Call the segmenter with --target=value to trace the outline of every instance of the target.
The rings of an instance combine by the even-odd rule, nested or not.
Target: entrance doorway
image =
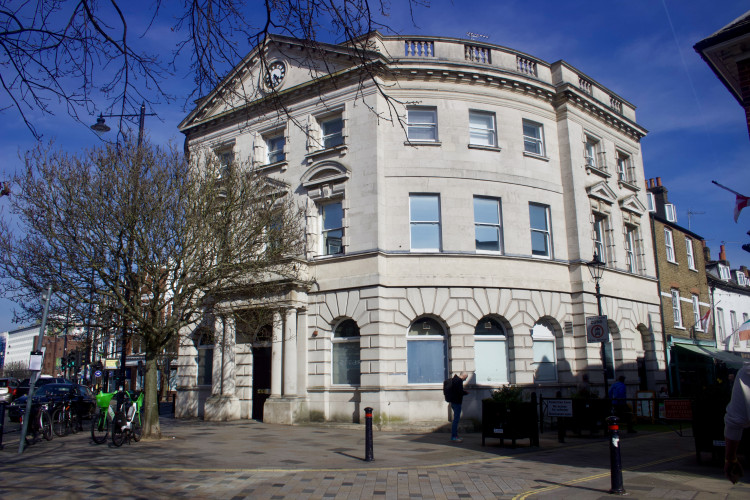
[[[271,390],[271,347],[253,346],[253,365],[252,408],[252,413],[251,418],[259,421],[263,421],[263,409],[266,399],[270,396]]]

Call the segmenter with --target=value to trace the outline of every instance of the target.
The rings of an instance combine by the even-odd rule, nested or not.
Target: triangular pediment
[[[265,42],[251,51],[224,79],[213,91],[196,102],[196,107],[181,123],[178,128],[182,131],[194,126],[219,118],[225,118],[237,111],[273,98],[278,98],[316,82],[361,65],[362,57],[377,58],[377,53],[359,50],[340,45],[316,44],[312,46],[300,40],[276,35],[270,35]]]
[[[642,215],[646,212],[646,208],[640,200],[634,194],[619,200],[619,204],[621,209],[638,215]]]
[[[595,198],[608,204],[614,204],[617,199],[616,195],[604,180],[586,188],[589,197]]]

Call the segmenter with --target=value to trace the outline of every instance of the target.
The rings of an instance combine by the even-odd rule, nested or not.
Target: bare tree
[[[19,191],[11,199],[9,216],[0,215],[0,269],[3,275],[2,291],[15,298],[28,318],[39,317],[39,293],[51,283],[55,291],[50,314],[62,317],[67,313],[80,324],[102,317],[102,328],[114,322],[121,328],[121,340],[135,332],[146,354],[144,435],[158,437],[157,362],[165,349],[173,349],[181,327],[201,321],[214,296],[238,290],[251,296],[300,279],[304,238],[302,213],[285,187],[239,164],[219,165],[211,152],[196,155],[194,161],[188,163],[175,148],[157,148],[148,144],[138,147],[129,141],[120,146],[108,145],[75,156],[41,146],[27,155],[25,171],[13,180]],[[21,231],[10,231],[12,220],[18,221]],[[97,315],[90,316],[91,305],[97,309]]]
[[[178,4],[157,0],[151,4],[150,23],[142,24],[143,5],[136,2],[80,0],[7,0],[0,9],[0,85],[12,109],[23,119],[32,134],[38,138],[39,134],[34,124],[34,112],[54,114],[57,105],[62,105],[75,120],[85,121],[100,107],[119,114],[135,114],[142,101],[152,104],[173,98],[163,87],[166,78],[192,76],[194,87],[184,98],[186,103],[211,91],[222,81],[227,72],[242,60],[251,47],[260,45],[271,32],[309,41],[313,47],[318,40],[334,43],[352,41],[361,66],[368,69],[369,62],[366,53],[369,37],[374,30],[391,31],[387,22],[391,13],[390,1],[384,0],[198,0]],[[142,40],[166,22],[174,23],[169,33],[175,33],[171,44],[150,44]],[[416,6],[427,6],[430,0],[406,0],[410,13]],[[373,74],[367,69],[365,79],[373,78]]]

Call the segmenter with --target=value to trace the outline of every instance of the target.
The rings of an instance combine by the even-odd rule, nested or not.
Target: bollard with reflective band
[[[365,461],[374,461],[373,450],[373,439],[372,422],[373,408],[369,407],[365,407],[366,429],[366,440]]]
[[[609,416],[607,420],[610,437],[609,445],[610,455],[611,479],[611,485],[610,494],[626,494],[623,485],[621,459],[620,449],[619,426],[618,424],[619,420],[617,416]]]

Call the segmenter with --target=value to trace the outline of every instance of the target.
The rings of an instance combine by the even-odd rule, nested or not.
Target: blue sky
[[[750,9],[748,0],[610,0],[606,2],[588,0],[546,1],[508,0],[465,1],[434,0],[429,8],[416,7],[414,26],[402,2],[395,0],[387,23],[399,33],[466,38],[467,31],[489,36],[488,42],[520,50],[551,63],[561,58],[636,106],[638,122],[650,132],[641,142],[646,178],[661,177],[678,212],[678,223],[688,227],[688,210],[695,212],[690,221],[690,229],[706,239],[713,258],[718,258],[719,244],[726,242],[727,254],[733,268],[750,264],[750,255],[739,246],[750,241],[750,209],[745,209],[736,225],[733,219],[734,196],[710,184],[713,179],[750,197],[750,140],[742,108],[691,47]],[[159,115],[146,118],[147,131],[154,143],[183,142],[176,125],[187,114],[182,107],[189,92],[190,79],[185,68],[164,83],[177,98],[174,104],[156,104],[149,111]],[[35,124],[46,140],[72,151],[96,145],[100,139],[85,126],[71,119],[61,106],[58,115],[38,117]],[[34,140],[17,117],[0,98],[0,170],[5,178],[19,166],[18,154],[33,146]],[[167,56],[178,39],[164,18],[140,41]],[[134,11],[131,30],[147,22],[151,0],[135,0],[127,6]],[[12,321],[12,303],[0,299],[0,331],[16,328]],[[0,210],[7,210],[7,201],[1,200]],[[93,125],[96,115],[92,111],[90,121]]]

